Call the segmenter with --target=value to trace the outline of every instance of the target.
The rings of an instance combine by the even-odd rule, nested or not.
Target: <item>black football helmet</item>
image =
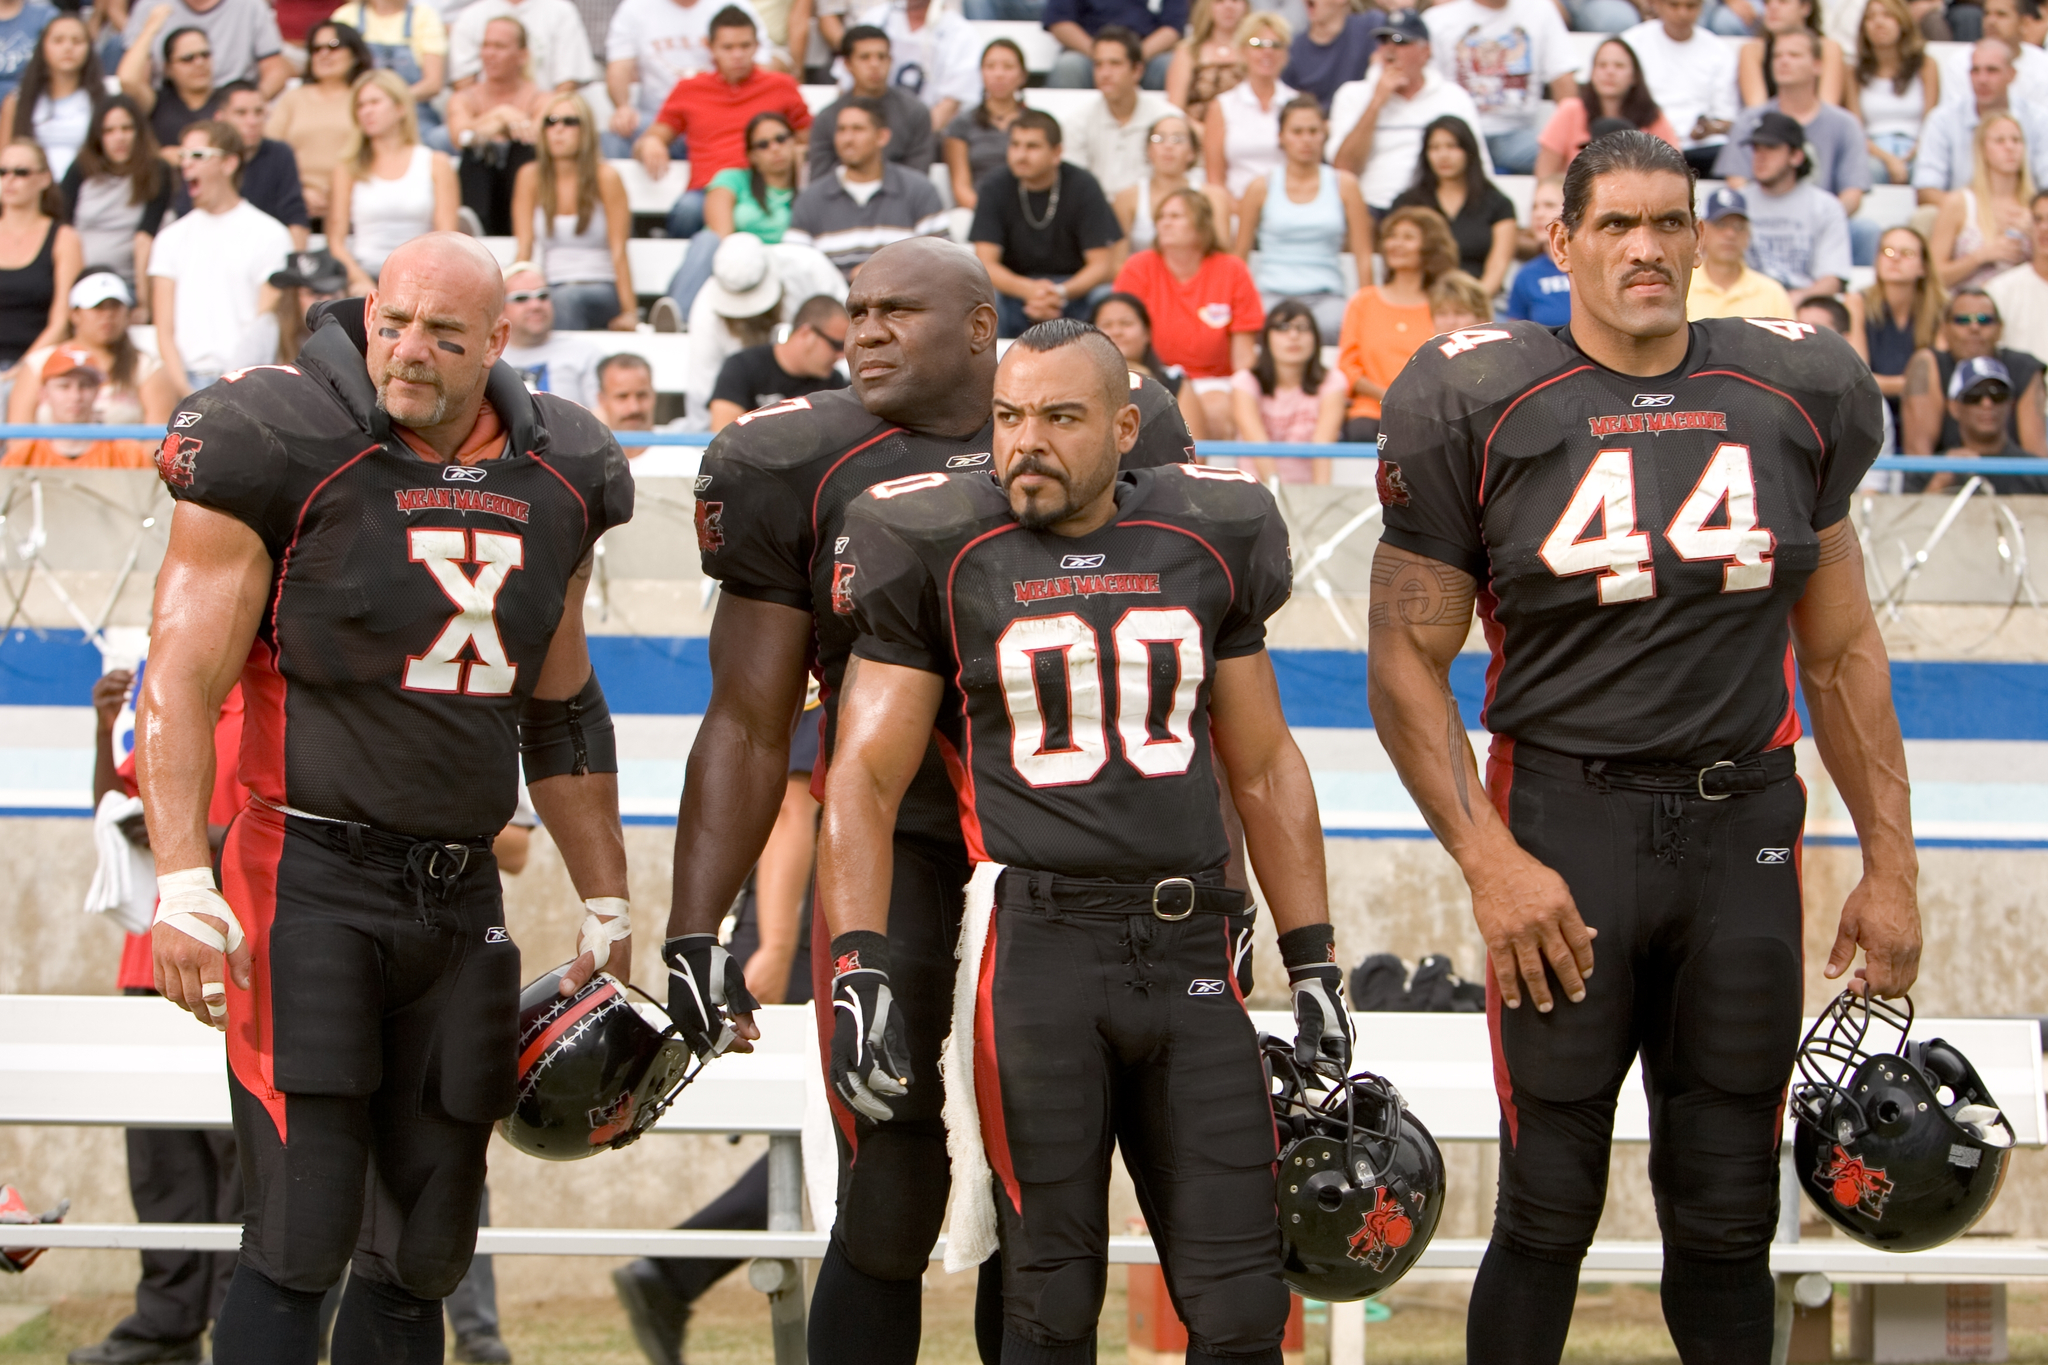
[[[1283,1279],[1296,1293],[1324,1301],[1352,1301],[1376,1296],[1391,1287],[1417,1262],[1435,1232],[1443,1207],[1447,1179],[1438,1145],[1388,1081],[1370,1073],[1356,1073],[1340,1085],[1295,1063],[1293,1042],[1263,1034],[1261,1044],[1276,1121],[1282,1135],[1276,1198],[1283,1243]]]
[[[1791,1104],[1796,1121],[1795,1165],[1801,1187],[1818,1210],[1850,1237],[1872,1248],[1906,1253],[1941,1245],[1962,1235],[1979,1220],[1998,1194],[2015,1136],[1995,1100],[1962,1052],[1940,1038],[1908,1043],[1913,1016],[1910,999],[1890,1003],[1847,989],[1821,1015],[1802,1043]]]
[[[644,1018],[620,982],[605,973],[594,974],[576,994],[564,998],[558,989],[566,963],[529,984],[521,994],[517,1106],[499,1125],[501,1133],[517,1149],[547,1160],[573,1160],[630,1144],[650,1128],[696,1072],[688,1069],[692,1054],[672,1024],[660,1029]]]

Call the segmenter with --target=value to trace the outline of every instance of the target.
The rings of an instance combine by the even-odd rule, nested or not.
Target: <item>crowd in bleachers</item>
[[[1440,0],[1419,8],[1369,0],[441,0],[103,0],[82,9],[0,0],[0,363],[10,417],[47,413],[49,384],[98,382],[91,412],[156,419],[182,394],[237,366],[287,360],[303,340],[306,303],[370,289],[387,254],[415,234],[459,227],[490,240],[515,276],[516,359],[534,383],[599,407],[598,360],[656,353],[664,419],[713,429],[749,406],[839,381],[834,313],[867,256],[905,235],[950,234],[980,254],[997,288],[1002,336],[1058,314],[1102,320],[1139,368],[1172,386],[1198,436],[1289,441],[1373,438],[1383,392],[1412,351],[1455,319],[1565,321],[1569,286],[1544,247],[1563,171],[1593,137],[1631,127],[1673,143],[1702,174],[1703,261],[1691,286],[1693,315],[1836,318],[1885,390],[1896,450],[1931,454],[1966,448],[1972,396],[2004,402],[2011,447],[2045,455],[2036,355],[2048,344],[2048,81],[2040,0]],[[1343,478],[1330,461],[1280,461],[1283,478]]]

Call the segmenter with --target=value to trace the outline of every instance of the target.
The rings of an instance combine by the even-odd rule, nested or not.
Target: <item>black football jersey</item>
[[[1704,764],[1790,744],[1800,733],[1793,701],[1788,615],[1818,563],[1818,531],[1840,521],[1882,442],[1881,398],[1868,368],[1838,335],[1790,321],[1731,319],[1691,323],[1688,355],[1676,370],[1653,379],[1625,376],[1595,364],[1562,332],[1519,321],[1460,331],[1423,345],[1390,388],[1380,435],[1379,491],[1388,544],[1461,568],[1479,579],[1481,620],[1493,654],[1482,721],[1491,733],[1583,757]]]
[[[527,393],[516,372],[500,362],[488,377],[486,394],[507,429],[510,453],[469,466],[440,464],[421,458],[394,434],[365,369],[360,302],[325,321],[293,365],[266,365],[232,373],[181,405],[156,456],[171,496],[231,514],[259,534],[273,563],[274,586],[241,680],[247,704],[240,779],[265,801],[425,839],[494,834],[512,818],[518,798],[518,711],[532,692],[561,616],[570,577],[603,531],[631,518],[634,488],[621,450],[597,418],[565,399]]]
[[[1217,660],[1252,655],[1264,647],[1265,621],[1290,595],[1288,534],[1270,493],[1242,471],[1180,464],[1121,475],[1115,518],[1085,537],[1024,530],[994,480],[980,475],[925,475],[876,485],[852,503],[833,568],[859,656],[940,674],[947,684],[938,727],[970,857],[1070,876],[1139,882],[1219,870],[1228,854],[1211,757],[1208,705]]]
[[[736,596],[775,602],[814,614],[813,671],[820,682],[826,715],[814,789],[821,792],[836,725],[836,693],[854,636],[847,617],[831,608],[835,598],[833,559],[847,505],[873,484],[912,475],[955,470],[987,470],[992,460],[991,423],[962,439],[916,434],[869,413],[850,389],[803,396],[744,415],[722,430],[707,449],[696,483],[696,522],[703,572]],[[1133,400],[1144,418],[1138,442],[1122,462],[1125,470],[1177,463],[1192,457],[1192,445],[1173,396],[1153,380],[1132,378]],[[900,806],[899,833],[958,846],[960,830],[953,792],[935,746]]]

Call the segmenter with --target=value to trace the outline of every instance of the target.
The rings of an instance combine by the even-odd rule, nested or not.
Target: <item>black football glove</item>
[[[1280,936],[1277,944],[1289,974],[1297,1032],[1295,1052],[1297,1066],[1340,1078],[1349,1075],[1354,1045],[1353,1025],[1343,997],[1341,967],[1335,962],[1334,929],[1326,923],[1303,926]]]
[[[666,939],[661,953],[669,973],[668,1010],[684,1041],[700,1059],[723,1054],[736,1039],[729,1014],[751,1014],[760,1004],[746,987],[742,967],[710,933],[696,933]]]
[[[886,936],[868,931],[854,931],[834,937],[831,945],[834,961],[832,996],[835,1021],[830,1063],[831,1083],[842,1101],[862,1116],[881,1124],[897,1116],[889,1101],[905,1096],[912,1079],[907,1038],[901,1012],[895,1007],[888,974],[888,948]]]

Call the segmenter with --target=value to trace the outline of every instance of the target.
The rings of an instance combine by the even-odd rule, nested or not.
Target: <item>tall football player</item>
[[[596,537],[631,517],[632,481],[611,434],[579,406],[528,391],[500,357],[508,332],[497,265],[473,239],[447,232],[418,239],[393,254],[370,298],[326,305],[297,363],[235,372],[186,403],[157,455],[177,506],[157,591],[150,663],[137,725],[138,767],[162,889],[153,935],[157,989],[227,1032],[232,1108],[248,1199],[240,1259],[212,1340],[219,1365],[313,1365],[323,1292],[352,1269],[331,1345],[336,1365],[440,1362],[441,1304],[471,1262],[490,1126],[514,1108],[521,956],[505,931],[492,837],[513,815],[521,757],[533,799],[589,909],[565,993],[583,984],[600,960],[623,979],[631,950],[611,722],[588,658],[581,611]],[[239,677],[246,701],[240,777],[252,795],[229,833],[217,892],[205,834],[215,711]]]
[[[1092,326],[1062,319],[1031,328],[1011,347],[996,376],[994,469],[879,483],[853,502],[833,565],[859,636],[848,668],[821,832],[818,890],[843,991],[867,1026],[859,1078],[875,1086],[900,1054],[884,976],[893,959],[892,832],[935,725],[955,785],[970,858],[1001,865],[980,957],[962,966],[977,982],[972,1066],[1003,1254],[1003,1365],[1090,1365],[1105,1284],[1111,1151],[1120,1145],[1190,1340],[1188,1362],[1278,1365],[1287,1304],[1272,1197],[1275,1128],[1239,978],[1252,913],[1244,892],[1224,885],[1228,852],[1210,746],[1220,756],[1296,989],[1300,1059],[1345,1075],[1351,1042],[1327,911],[1321,827],[1308,769],[1283,718],[1264,627],[1291,591],[1287,532],[1269,493],[1243,472],[1181,464],[1118,475],[1118,459],[1140,433],[1120,351]]]
[[[989,467],[996,336],[995,292],[981,263],[962,247],[925,237],[886,246],[865,264],[847,296],[850,390],[812,394],[742,416],[709,446],[697,483],[697,528],[704,572],[723,585],[709,643],[714,688],[692,752],[679,816],[669,941],[670,1009],[699,1053],[714,1051],[729,1026],[743,1048],[756,1033],[739,965],[719,947],[714,933],[773,827],[784,790],[791,722],[803,700],[807,664],[819,673],[827,712],[818,782],[832,753],[838,687],[853,636],[833,558],[846,507],[872,484],[904,476]],[[937,747],[928,745],[919,778],[903,803],[896,833],[892,919],[894,993],[908,1028],[908,1072],[928,1079],[909,1097],[839,1090],[833,1096],[841,1164],[836,1222],[811,1300],[810,1358],[820,1365],[914,1365],[921,1331],[922,1284],[950,1189],[936,1062],[950,1022],[955,948],[968,865],[953,795]],[[1132,382],[1131,395],[1145,419],[1130,467],[1182,461],[1190,444],[1172,396],[1152,381]],[[834,1011],[825,933],[812,935],[820,1031],[832,1051]],[[642,1302],[635,1325],[680,1333],[674,1304]]]
[[[1865,874],[1846,902],[1826,974],[1841,976],[1861,946],[1863,988],[1891,997],[1912,985],[1920,947],[1907,779],[1883,644],[1870,609],[1848,503],[1881,443],[1880,397],[1867,368],[1836,335],[1791,320],[1685,322],[1685,292],[1699,251],[1690,168],[1664,141],[1631,131],[1597,140],[1573,162],[1548,246],[1571,282],[1571,323],[1555,333],[1521,322],[1461,331],[1424,346],[1389,391],[1378,480],[1386,527],[1374,563],[1369,657],[1372,713],[1401,777],[1466,878],[1490,957],[1489,1001],[1502,1112],[1500,1183],[1493,1235],[1471,1298],[1467,1352],[1473,1361],[1556,1362],[1569,1329],[1579,1265],[1602,1213],[1616,1093],[1640,1053],[1652,1112],[1651,1176],[1664,1244],[1663,1309],[1681,1357],[1690,1363],[1764,1361],[1771,1347],[1780,1110],[1798,1041],[1802,999],[1799,849],[1806,799],[1794,771],[1796,665],[1820,753],[1860,833]],[[1483,791],[1447,675],[1470,627],[1475,597],[1493,655],[1482,722],[1494,737]]]

